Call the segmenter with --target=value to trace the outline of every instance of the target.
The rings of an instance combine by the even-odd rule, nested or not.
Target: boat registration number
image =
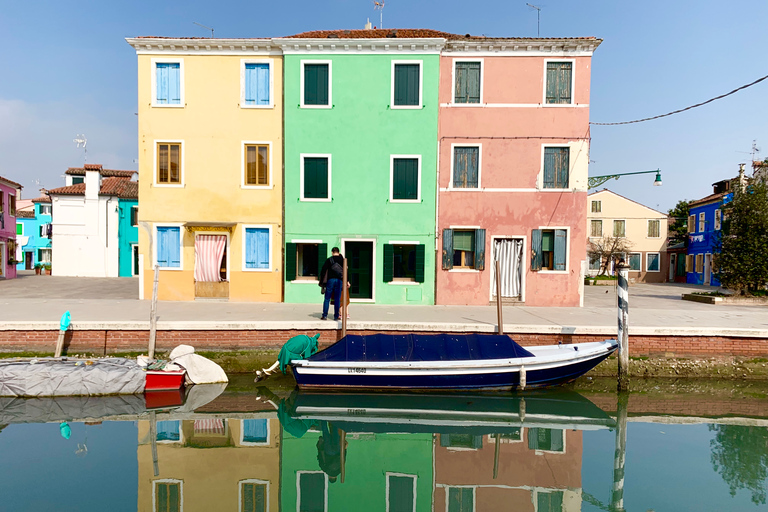
[[[348,373],[356,374],[365,373],[366,373],[366,369],[364,368],[348,368]]]

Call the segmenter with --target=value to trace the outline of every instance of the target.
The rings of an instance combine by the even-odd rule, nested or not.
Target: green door
[[[350,285],[350,298],[355,299],[373,299],[373,242],[346,242],[345,245],[346,254],[344,255],[348,260],[348,274]]]

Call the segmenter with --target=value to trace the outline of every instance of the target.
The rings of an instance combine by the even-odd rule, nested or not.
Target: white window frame
[[[548,192],[555,191],[559,192],[572,190],[576,188],[575,186],[571,186],[571,171],[574,167],[574,165],[571,161],[571,145],[566,143],[564,144],[548,144],[541,144],[540,169],[537,181],[537,185],[538,191]],[[546,148],[569,148],[569,165],[568,174],[569,188],[544,188],[543,178],[544,174],[545,156],[545,152]]]
[[[390,176],[389,199],[390,203],[420,203],[422,199],[421,195],[422,179],[422,155],[391,154],[390,157]],[[417,181],[418,185],[417,194],[417,199],[413,200],[398,199],[394,199],[394,159],[417,159],[417,170],[418,176]]]
[[[41,204],[40,207],[40,215],[45,215],[50,216],[52,213],[52,204]],[[42,210],[45,208],[47,207],[50,211],[47,212],[47,213]]]
[[[179,479],[157,479],[152,481],[152,508],[153,512],[157,512],[156,494],[157,488],[158,483],[179,483],[179,502],[180,506],[179,511],[183,512],[184,508],[184,502],[183,498],[184,494],[183,489],[184,485],[184,481]]]
[[[534,451],[535,455],[543,455],[549,453],[559,454],[563,454],[567,453],[567,438],[565,429],[557,429],[547,428],[550,430],[555,430],[560,432],[562,436],[562,450],[551,450],[535,449]],[[530,435],[531,429],[530,426],[525,437],[527,442],[527,435]],[[548,427],[538,427],[541,428],[546,428]]]
[[[449,503],[450,505],[449,497],[450,489],[455,488],[469,488],[473,489],[473,502],[472,511],[475,512],[476,510],[477,492],[478,486],[474,485],[445,485],[445,512],[449,512]]]
[[[627,238],[627,223],[626,219],[612,219],[612,229],[613,227],[611,234],[612,237]],[[623,222],[624,224],[624,234],[620,236],[615,234],[615,228],[616,222]]]
[[[265,190],[274,188],[273,173],[273,151],[272,142],[268,141],[263,141],[243,140],[240,147],[241,153],[241,189],[260,189]],[[249,145],[266,145],[268,148],[268,173],[269,185],[249,185],[245,183],[246,171],[245,167],[246,163],[245,154],[245,147]]]
[[[705,212],[701,211],[698,215],[698,233],[702,233],[706,231],[706,217]]]
[[[459,230],[462,231],[467,231],[481,229],[486,229],[486,237],[488,232],[487,229],[482,227],[478,225],[469,226],[461,225],[451,225],[447,228],[453,231]],[[480,273],[481,271],[480,269],[461,267],[457,268],[453,267],[448,270],[449,273]],[[453,258],[453,253],[450,257]],[[477,251],[473,251],[473,253]]]
[[[244,441],[244,425],[245,419],[240,419],[240,445],[245,446],[269,446],[271,443],[271,433],[270,418],[247,418],[250,419],[262,419],[266,421],[267,428],[267,432],[266,441],[262,443],[256,442],[248,442]],[[250,481],[249,479],[249,483],[257,482],[256,480]]]
[[[483,58],[454,58],[452,65],[451,85],[452,89],[451,96],[451,106],[462,107],[480,107],[484,105],[484,73],[485,67]],[[455,95],[456,91],[456,86],[455,82],[456,76],[456,64],[460,62],[480,62],[480,96],[479,103],[457,103]]]
[[[131,270],[131,276],[134,277],[140,275],[136,273],[134,273],[134,251],[139,251],[139,244],[137,243],[132,243],[131,245],[130,243],[131,251],[131,258],[130,262]],[[140,263],[141,261],[140,256],[140,252],[138,252],[139,258],[139,270],[141,270],[141,266]]]
[[[721,209],[717,209],[715,210],[714,219],[714,230],[718,231],[721,230],[722,226],[722,211]]]
[[[570,271],[570,251],[571,241],[570,226],[540,226],[536,228],[542,231],[547,231],[566,230],[566,255],[565,270],[557,270],[545,269],[543,268],[537,271],[538,273],[555,274],[568,274]]]
[[[270,511],[269,503],[269,499],[270,483],[268,480],[252,479],[245,479],[238,482],[238,511],[242,512],[243,493],[242,492],[243,488],[243,484],[258,484],[266,486],[265,495],[265,510]]]
[[[322,244],[327,242],[321,240],[293,239],[289,242],[297,245],[301,245]],[[289,282],[296,284],[317,284],[319,281],[319,277],[314,279],[299,279],[298,272],[298,267],[297,270],[297,278]],[[318,268],[318,275],[320,272],[321,268]],[[298,259],[297,261],[297,268],[298,266]],[[297,248],[297,254],[298,252],[298,246]]]
[[[602,213],[601,206],[602,201],[600,200],[591,200],[591,202],[590,209],[591,207],[590,213]],[[594,207],[596,204],[597,208],[595,209]]]
[[[572,107],[576,105],[575,96],[576,63],[575,59],[564,58],[560,59],[553,58],[551,59],[544,59],[543,72],[543,80],[542,103],[542,107]],[[546,101],[547,77],[547,64],[550,62],[569,62],[572,64],[571,83],[571,102],[568,104],[548,104]]]
[[[638,272],[642,272],[643,268],[642,262],[643,258],[642,252],[629,252],[625,261],[625,262],[629,268],[630,263],[630,259],[629,258],[633,255],[639,255],[641,264],[640,263],[640,268],[636,270],[630,268],[629,271]]]
[[[418,476],[414,474],[410,474],[393,472],[386,472],[385,496],[386,512],[390,511],[389,495],[390,481],[390,477],[407,477],[412,479],[413,483],[413,505],[412,512],[416,512],[417,492],[417,482]]]
[[[603,219],[594,219],[590,218],[590,226],[589,231],[590,233],[589,238],[602,238],[603,236]],[[598,235],[593,235],[592,232],[592,222],[599,222],[600,224],[600,234]]]
[[[645,262],[645,271],[648,272],[661,272],[661,256],[660,252],[648,252],[646,253]],[[655,254],[658,258],[658,269],[656,270],[650,270],[649,267],[649,256],[650,256]]]
[[[157,235],[157,227],[179,227],[180,263],[179,267],[159,267],[159,270],[176,271],[182,271],[184,268],[184,246],[183,242],[184,236],[184,232],[183,223],[159,223],[154,224],[152,234],[153,238],[152,243],[153,247],[152,262],[152,269],[156,265],[158,265],[157,260],[157,252],[158,248]]]
[[[273,238],[273,226],[264,224],[243,224],[242,227],[242,272],[272,272],[273,268],[273,251],[274,247]],[[268,229],[269,235],[268,233],[270,247],[269,248],[269,265],[267,269],[250,268],[246,268],[246,229],[250,228]]]
[[[315,60],[309,59],[309,60],[300,60],[300,108],[315,109],[329,109],[333,108],[332,89],[332,85],[333,81],[332,76],[332,60]],[[328,64],[328,105],[306,105],[304,101],[304,77],[305,75],[304,70],[305,64]]]
[[[37,256],[38,263],[47,264],[51,264],[52,262],[52,247],[40,247],[36,249],[38,252],[36,256]],[[41,253],[38,251],[49,251],[50,258],[46,261],[45,259],[41,258],[40,257]]]
[[[186,161],[185,154],[185,142],[181,139],[155,139],[153,142],[154,146],[153,150],[154,154],[153,171],[153,187],[176,188],[185,188],[185,165]],[[158,183],[158,144],[180,144],[180,156],[181,160],[180,171],[180,183]]]
[[[245,109],[273,109],[275,104],[274,95],[274,65],[272,59],[240,59],[240,108]],[[267,64],[269,69],[269,105],[246,105],[245,90],[245,74],[246,64]]]
[[[301,492],[300,484],[301,474],[314,474],[318,473],[323,475],[325,484],[324,501],[324,512],[328,512],[328,487],[329,485],[328,476],[325,472],[321,471],[296,471],[296,489],[297,493],[296,504],[296,512],[300,512]]]
[[[333,197],[332,192],[332,154],[306,153],[302,153],[299,155],[300,159],[300,201],[305,202],[331,202]],[[328,162],[328,198],[304,198],[304,162],[305,158],[327,158]]]
[[[214,231],[210,231],[200,230],[198,231],[194,231],[194,237],[195,245],[192,247],[195,248],[195,261],[197,257],[196,250],[196,239],[198,235],[222,236],[226,236],[226,277],[225,281],[230,282],[230,274],[232,270],[230,266],[231,252],[231,232]]]
[[[156,108],[183,108],[186,106],[185,101],[185,81],[184,58],[151,58],[151,107]],[[180,103],[178,104],[157,104],[157,80],[156,71],[158,63],[179,63]]]
[[[450,191],[477,192],[482,190],[482,143],[452,143],[450,151],[450,179],[448,189]],[[454,177],[455,150],[455,147],[478,147],[478,184],[477,188],[453,187]]]
[[[391,85],[390,110],[415,110],[423,108],[423,70],[424,66],[422,60],[413,59],[415,60],[391,60]],[[419,101],[418,105],[395,105],[395,66],[398,64],[419,64]]]
[[[647,219],[647,223],[646,238],[653,239],[660,239],[661,237],[662,230],[661,229],[661,220],[659,219]],[[660,236],[654,237],[648,236],[648,232],[650,231],[650,226],[652,222],[658,222],[659,226],[658,232]]]

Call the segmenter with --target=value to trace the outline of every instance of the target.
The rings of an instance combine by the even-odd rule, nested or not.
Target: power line
[[[717,100],[721,99],[768,79],[768,74],[750,83],[737,88],[727,93],[710,99],[706,101],[664,114],[646,118],[631,121],[607,123],[590,122],[591,125],[611,126],[616,125],[622,125],[642,122],[666,117],[699,107]]]

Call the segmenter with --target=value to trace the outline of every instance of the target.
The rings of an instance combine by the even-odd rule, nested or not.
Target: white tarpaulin
[[[181,366],[186,370],[186,375],[187,381],[193,384],[201,384],[224,383],[229,382],[226,374],[220,366],[204,357],[194,353],[194,348],[188,345],[179,345],[171,351],[169,357],[172,362]]]

